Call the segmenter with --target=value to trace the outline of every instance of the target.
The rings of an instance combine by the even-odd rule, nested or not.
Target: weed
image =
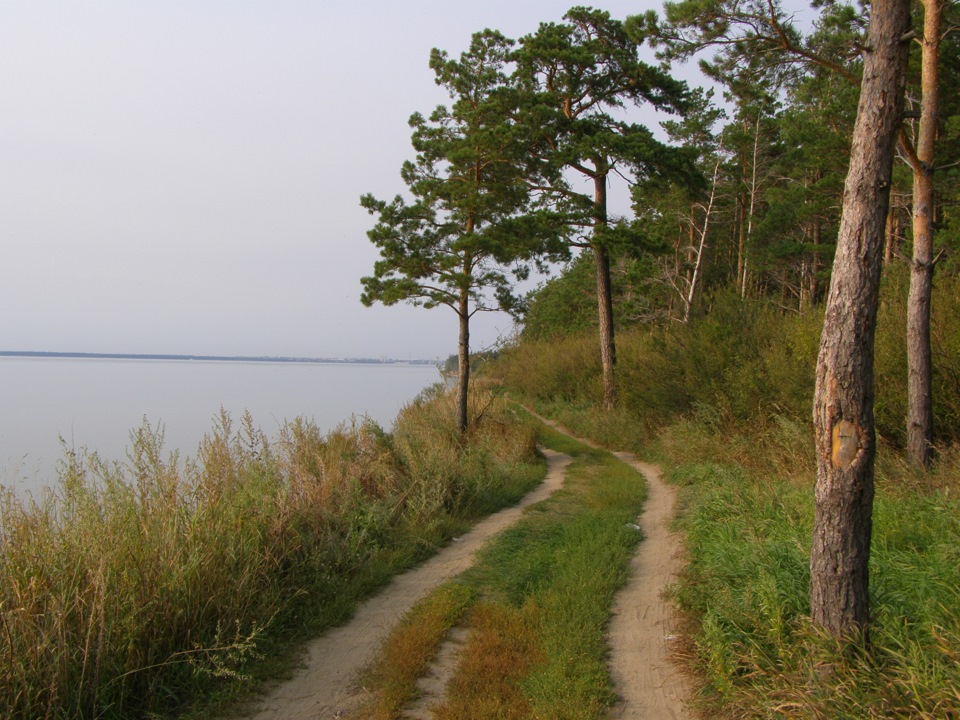
[[[391,434],[367,420],[352,421],[324,435],[302,418],[290,423],[270,442],[246,414],[235,431],[232,419],[222,412],[193,460],[163,453],[163,430],[145,424],[132,434],[129,462],[106,464],[93,452],[66,452],[57,487],[36,501],[24,502],[5,491],[0,498],[0,698],[4,717],[133,718],[181,711],[214,695],[234,696],[267,668],[263,658],[296,637],[346,619],[357,599],[383,584],[391,575],[425,557],[479,515],[524,493],[539,477],[533,432],[522,427],[498,400],[486,399],[487,411],[464,444],[454,432],[446,398],[441,393],[403,409]]]

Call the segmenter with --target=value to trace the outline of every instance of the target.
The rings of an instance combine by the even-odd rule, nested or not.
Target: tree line
[[[522,318],[525,335],[540,336],[586,326],[597,327],[603,371],[603,405],[617,406],[615,329],[619,323],[690,323],[716,288],[733,288],[744,301],[773,300],[787,313],[825,308],[814,408],[818,470],[815,541],[811,561],[811,613],[816,622],[839,634],[867,633],[867,583],[874,459],[872,357],[879,282],[884,265],[907,264],[911,275],[908,321],[908,457],[921,468],[930,465],[933,448],[932,375],[930,320],[934,271],[955,272],[949,260],[959,241],[956,225],[960,152],[958,11],[948,0],[876,0],[869,9],[838,2],[818,2],[810,28],[803,28],[774,0],[682,0],[621,22],[602,10],[579,7],[516,41],[487,29],[456,60],[435,49],[429,63],[452,103],[410,120],[415,158],[401,168],[408,195],[385,201],[364,195],[361,202],[377,220],[368,237],[381,251],[372,275],[363,279],[363,303],[448,305],[459,318],[457,428],[466,433],[470,318],[478,312],[505,308]],[[566,270],[534,293],[518,298],[515,283],[552,262],[566,262]],[[696,58],[715,89],[691,88],[670,75],[671,64]],[[633,216],[610,217],[607,188],[618,177],[630,185]],[[662,140],[624,109],[659,110],[670,115]],[[640,59],[643,46],[654,48],[659,64]]]

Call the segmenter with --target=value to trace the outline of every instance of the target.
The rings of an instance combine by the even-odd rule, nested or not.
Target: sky
[[[467,47],[472,33],[491,26],[514,38],[535,31],[540,21],[560,21],[573,0],[488,0],[482,3],[429,0],[344,2],[323,0],[61,0],[11,0],[0,4],[0,137],[0,350],[344,357],[443,358],[456,351],[456,316],[449,308],[362,307],[360,277],[370,274],[378,252],[365,235],[375,221],[358,203],[365,192],[387,200],[405,189],[398,170],[413,155],[407,118],[448,100],[427,65],[431,47],[457,55]],[[475,318],[473,348],[487,347],[512,330],[510,318],[499,314]],[[619,19],[661,5],[657,1],[596,3]]]

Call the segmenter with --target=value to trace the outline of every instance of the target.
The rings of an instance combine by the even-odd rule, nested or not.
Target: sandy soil
[[[415,569],[395,578],[381,593],[360,606],[350,622],[327,633],[308,645],[304,665],[290,680],[276,686],[244,717],[256,720],[323,720],[348,717],[350,712],[360,706],[367,697],[366,691],[357,685],[357,676],[373,659],[383,640],[401,618],[415,603],[441,584],[467,569],[472,563],[475,553],[483,544],[518,520],[526,507],[545,499],[562,485],[564,472],[571,458],[545,450],[548,466],[547,478],[516,506],[501,511],[481,521],[467,534]]]
[[[643,513],[638,521],[644,536],[632,561],[627,583],[615,597],[609,633],[611,673],[619,699],[610,716],[616,720],[682,720],[695,717],[688,704],[692,686],[673,659],[673,643],[677,640],[676,621],[671,604],[665,598],[665,591],[677,578],[684,565],[681,538],[669,528],[674,516],[677,489],[662,480],[660,467],[642,462],[631,453],[615,452],[614,456],[638,469],[648,482],[648,494]],[[568,429],[541,416],[536,417],[560,432],[572,436]],[[599,447],[588,439],[576,439],[593,447]]]
[[[616,597],[609,631],[611,673],[621,699],[610,717],[626,720],[645,718],[653,720],[671,720],[693,717],[685,705],[690,696],[689,682],[671,659],[675,625],[672,606],[664,597],[664,590],[675,581],[683,566],[682,545],[678,536],[670,530],[677,490],[661,480],[659,467],[641,462],[629,453],[616,453],[617,457],[638,469],[648,481],[648,498],[639,523],[645,536],[632,562],[628,582]]]

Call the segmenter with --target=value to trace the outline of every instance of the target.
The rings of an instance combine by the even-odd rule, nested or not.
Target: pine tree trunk
[[[745,204],[742,198],[742,194],[738,194],[738,223],[737,266],[737,278],[736,283],[738,292],[744,295],[745,275],[745,243],[746,213]]]
[[[593,250],[595,258],[597,278],[597,294],[599,314],[599,323],[604,395],[603,402],[605,410],[611,410],[615,408],[617,403],[617,387],[615,371],[616,357],[609,256],[604,248],[595,246]]]
[[[928,227],[918,233],[918,225],[925,225],[922,219],[918,221],[917,214],[931,212],[932,177],[926,173],[914,178],[914,245],[907,313],[908,406],[907,423],[907,450],[910,463],[924,468],[929,467],[932,457],[933,423],[932,396],[932,361],[930,320],[933,274],[932,247],[932,228]],[[928,190],[918,191],[918,186],[930,185],[927,202],[920,201]]]
[[[469,326],[469,298],[466,290],[461,290],[458,309],[459,327],[458,358],[458,380],[456,396],[456,415],[458,432],[462,435],[466,433],[468,426],[468,393],[470,373]]]
[[[811,294],[813,306],[816,304],[820,286],[819,285],[818,277],[820,270],[820,256],[819,251],[815,251],[813,256],[812,281]],[[816,227],[815,243],[818,250],[822,241],[822,226],[818,220]]]
[[[908,44],[901,39],[909,26],[909,0],[874,0],[859,104],[852,145],[834,268],[828,298],[817,366],[813,416],[818,470],[815,494],[815,516],[810,565],[811,616],[814,623],[841,637],[867,632],[869,620],[868,565],[872,527],[875,447],[873,365],[875,327],[894,144],[901,119]]]
[[[884,266],[889,266],[893,260],[895,228],[895,209],[892,202],[890,204],[885,229]]]
[[[593,250],[595,258],[600,342],[604,394],[603,403],[605,410],[612,410],[617,406],[616,358],[610,262],[607,250],[598,243],[594,243]],[[595,190],[594,215],[594,232],[604,229],[607,224],[607,208],[606,175],[598,173],[594,178]]]
[[[914,248],[912,260],[907,322],[908,386],[908,414],[907,423],[908,457],[918,467],[928,467],[932,458],[933,426],[932,395],[932,366],[930,328],[930,317],[933,277],[933,220],[934,192],[933,175],[939,99],[938,84],[938,69],[942,0],[924,0],[924,27],[922,43],[921,106],[916,157],[911,159],[913,170],[913,228]]]

